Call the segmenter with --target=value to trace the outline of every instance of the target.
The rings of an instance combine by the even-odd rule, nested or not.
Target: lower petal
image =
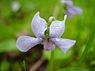
[[[46,40],[43,42],[44,46],[45,51],[46,50],[50,50],[51,51],[55,49],[55,45],[51,42],[49,42]]]

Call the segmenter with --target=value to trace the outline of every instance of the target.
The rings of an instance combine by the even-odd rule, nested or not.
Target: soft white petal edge
[[[76,40],[65,39],[59,38],[51,38],[51,41],[57,45],[61,50],[62,48],[62,50],[66,55],[66,53],[76,42]]]
[[[41,42],[43,40],[40,38],[35,38],[27,36],[20,36],[17,40],[16,45],[19,50],[23,52],[25,52],[32,48],[33,47]]]
[[[41,13],[37,12],[34,16],[31,24],[32,28],[33,31],[36,36],[36,37],[41,38],[43,38],[44,37],[44,33],[47,28],[47,24],[45,20],[38,15]]]
[[[67,16],[66,14],[64,17],[64,20],[62,21],[53,21],[50,26],[50,36],[51,38],[55,38],[56,36],[56,38],[61,37],[64,32],[65,28],[65,23]]]

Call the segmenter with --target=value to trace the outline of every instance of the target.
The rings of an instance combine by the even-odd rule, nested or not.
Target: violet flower
[[[77,15],[82,13],[82,9],[78,7],[76,7],[74,6],[72,1],[70,0],[61,0],[61,2],[65,4],[64,7],[65,5],[64,9],[65,7],[65,12],[69,18],[72,18],[73,15]]]
[[[39,16],[39,12],[37,12],[34,17],[31,24],[32,25],[32,29],[37,38],[32,37],[28,36],[20,36],[17,40],[17,41],[16,45],[19,50],[23,52],[26,52],[27,51],[36,45],[41,43],[42,44],[44,45],[44,49],[46,50],[50,50],[51,51],[55,49],[55,45],[56,45],[61,49],[63,49],[61,50],[65,53],[74,45],[76,41],[75,40],[63,39],[61,37],[64,32],[65,28],[65,23],[67,15],[64,16],[64,21],[60,21],[56,20],[57,21],[52,21],[50,26],[49,29],[49,38],[46,38],[45,35],[45,31],[46,31],[48,27],[47,28],[47,23],[44,19]]]

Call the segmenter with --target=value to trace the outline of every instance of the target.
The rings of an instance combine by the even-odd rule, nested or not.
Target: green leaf
[[[84,51],[81,56],[80,62],[81,64],[84,60],[85,58],[86,60],[87,53],[90,48],[93,47],[95,40],[95,31],[93,32],[92,33],[88,41],[88,43],[87,43],[85,48]]]
[[[72,67],[68,68],[64,68],[57,71],[89,71],[89,70],[81,68],[75,67]]]

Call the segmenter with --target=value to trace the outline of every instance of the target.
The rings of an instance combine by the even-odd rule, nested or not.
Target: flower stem
[[[50,63],[50,67],[49,71],[54,71],[54,51],[55,50],[51,51],[51,56]]]

